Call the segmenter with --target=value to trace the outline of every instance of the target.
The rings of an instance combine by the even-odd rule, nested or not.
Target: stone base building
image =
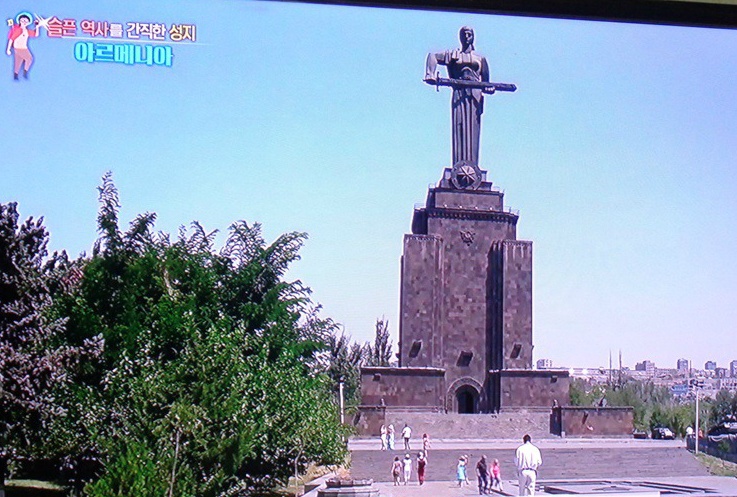
[[[532,242],[516,239],[517,214],[505,208],[503,194],[486,181],[486,173],[468,162],[446,169],[438,185],[429,189],[425,206],[414,210],[411,234],[405,234],[401,268],[399,367],[368,367],[362,369],[362,402],[366,410],[378,406],[464,413],[498,412],[510,408],[547,407],[569,404],[569,376],[567,370],[532,370]]]

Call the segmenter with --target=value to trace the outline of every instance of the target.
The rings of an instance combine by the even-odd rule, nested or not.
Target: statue
[[[516,86],[512,84],[496,83],[490,82],[490,73],[486,58],[474,51],[474,30],[464,25],[459,32],[461,48],[428,55],[424,80],[428,84],[436,86],[449,86],[453,88],[452,101],[452,155],[454,168],[478,169],[480,128],[484,102],[484,94],[492,94],[496,91],[516,91]],[[446,66],[449,78],[440,78],[436,70],[438,64]]]

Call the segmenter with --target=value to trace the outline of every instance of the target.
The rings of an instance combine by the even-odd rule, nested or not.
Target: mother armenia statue
[[[460,29],[459,33],[461,48],[438,53],[430,53],[427,58],[424,81],[431,85],[452,87],[452,155],[454,167],[461,162],[474,166],[478,166],[481,117],[484,104],[484,94],[492,94],[496,91],[516,91],[516,86],[512,84],[491,83],[488,63],[485,57],[475,52],[474,43],[474,30],[465,26]],[[438,64],[446,66],[449,78],[440,78],[436,68]]]

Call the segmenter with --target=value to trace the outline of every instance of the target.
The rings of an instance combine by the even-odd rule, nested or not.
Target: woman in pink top
[[[494,489],[496,485],[496,487],[500,492],[503,491],[501,480],[500,469],[499,463],[498,459],[494,459],[491,466],[489,473],[491,478],[491,488]]]

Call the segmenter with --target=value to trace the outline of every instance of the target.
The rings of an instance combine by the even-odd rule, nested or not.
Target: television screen
[[[344,461],[348,423],[361,435],[378,437],[384,424],[412,423],[418,438],[426,412],[485,413],[528,406],[545,436],[643,434],[665,438],[690,433],[692,406],[694,387],[733,388],[722,404],[734,410],[737,306],[737,84],[737,31],[719,28],[366,6],[230,0],[146,2],[12,0],[1,5],[7,32],[0,86],[4,112],[0,172],[0,491],[7,476],[60,480],[88,494],[195,495],[255,495],[305,473],[308,463],[335,464]],[[388,478],[389,459],[382,462],[371,450],[354,458],[356,478]],[[438,439],[492,434],[488,417],[449,430],[430,424]],[[617,409],[598,411],[622,384],[622,373],[643,380],[642,399],[620,395]],[[442,467],[430,479],[454,479],[459,455],[446,446]],[[65,250],[70,256],[46,267],[41,225],[49,232],[48,253]],[[472,224],[480,219],[507,226],[490,239]],[[569,375],[600,382],[588,390],[569,388]],[[605,468],[647,471],[642,458]],[[601,17],[584,9],[546,14]],[[521,434],[501,427],[496,438],[521,438]],[[510,475],[512,454],[501,456],[503,474]],[[405,408],[419,417],[397,417],[390,408]],[[597,458],[584,451],[573,467]],[[389,343],[379,346],[378,332],[388,332]]]

